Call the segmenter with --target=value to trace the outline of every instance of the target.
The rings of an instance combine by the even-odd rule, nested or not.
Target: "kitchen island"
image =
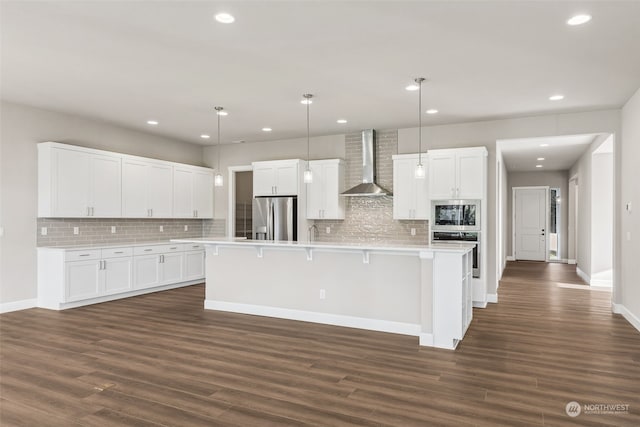
[[[463,337],[472,317],[471,284],[471,244],[440,244],[407,246],[349,243],[305,243],[216,238],[176,239],[175,243],[202,243],[206,249],[206,293],[204,307],[208,309],[305,321],[418,336],[420,345],[454,349]]]

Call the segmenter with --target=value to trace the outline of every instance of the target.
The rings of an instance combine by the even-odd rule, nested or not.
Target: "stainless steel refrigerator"
[[[253,231],[252,235],[253,239],[260,240],[291,241],[297,241],[297,197],[257,197],[253,199]]]

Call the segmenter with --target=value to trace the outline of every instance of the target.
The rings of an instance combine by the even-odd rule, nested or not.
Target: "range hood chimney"
[[[362,164],[363,168],[362,175],[362,183],[342,193],[342,196],[392,196],[391,192],[386,190],[375,183],[376,166],[375,161],[376,156],[375,149],[375,131],[372,129],[362,130]]]

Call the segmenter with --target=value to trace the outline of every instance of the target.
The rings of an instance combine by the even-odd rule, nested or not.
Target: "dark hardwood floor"
[[[640,426],[640,334],[620,316],[610,314],[610,293],[583,289],[571,265],[516,262],[508,264],[499,290],[500,304],[490,304],[487,309],[475,309],[473,322],[462,344],[454,351],[418,347],[418,338],[315,324],[203,310],[204,287],[200,285],[60,312],[34,309],[0,315],[0,425],[5,426],[179,426],[386,425],[393,426],[466,425],[499,426],[581,425]],[[569,401],[600,404],[629,404],[629,414],[581,414],[573,419],[564,412]]]

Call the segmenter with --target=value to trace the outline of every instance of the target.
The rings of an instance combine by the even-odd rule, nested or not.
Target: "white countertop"
[[[41,246],[36,249],[51,250],[80,250],[101,249],[131,247],[151,246],[160,245],[168,245],[178,242],[175,240],[164,240],[160,241],[133,242],[125,243],[122,242],[118,243],[105,243],[83,244],[70,245],[48,246]],[[211,237],[209,239],[223,239],[226,237]]]
[[[315,242],[309,243],[282,241],[254,240],[222,237],[174,239],[170,242],[179,243],[199,243],[216,246],[254,246],[280,248],[294,248],[309,249],[332,250],[382,251],[397,252],[407,252],[414,253],[426,251],[429,252],[451,252],[466,253],[474,247],[474,243],[439,243],[412,245],[386,244],[379,242],[333,242],[329,243],[321,242]]]

